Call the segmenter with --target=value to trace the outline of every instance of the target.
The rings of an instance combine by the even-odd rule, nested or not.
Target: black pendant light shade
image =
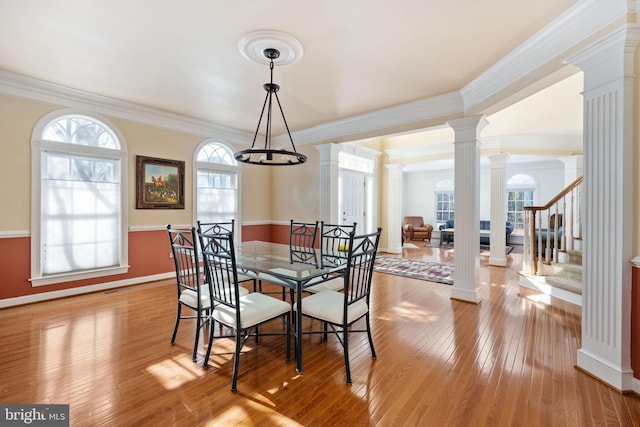
[[[280,56],[280,52],[277,49],[269,48],[263,51],[266,58],[270,60],[270,82],[263,85],[264,90],[267,92],[251,148],[234,153],[234,157],[238,161],[251,164],[276,166],[295,165],[305,163],[307,159],[306,156],[297,152],[291,136],[277,92],[281,87],[273,82],[273,72],[274,64],[273,60]],[[271,147],[272,110],[274,95],[286,128],[289,139],[291,143],[292,151],[286,150],[280,147],[274,148]],[[263,148],[256,147],[256,142],[264,114],[267,110],[265,138]]]

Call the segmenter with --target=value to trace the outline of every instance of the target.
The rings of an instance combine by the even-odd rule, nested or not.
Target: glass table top
[[[237,267],[243,274],[260,279],[266,274],[277,278],[289,283],[301,282],[309,285],[318,281],[314,279],[326,280],[326,276],[342,270],[345,266],[324,263],[320,262],[323,257],[319,249],[306,249],[303,254],[291,249],[289,245],[257,241],[247,241],[236,247],[236,259]],[[346,263],[346,253],[341,255]]]

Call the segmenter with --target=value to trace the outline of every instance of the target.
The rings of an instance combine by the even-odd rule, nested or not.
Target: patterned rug
[[[453,265],[444,264],[393,257],[379,256],[375,260],[374,270],[377,272],[418,279],[427,281],[452,285],[453,283]]]

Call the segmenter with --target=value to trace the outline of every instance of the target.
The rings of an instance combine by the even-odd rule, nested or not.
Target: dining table
[[[344,264],[335,261],[343,258],[346,263],[346,256],[337,256],[330,254],[323,254],[320,249],[308,248],[304,257],[300,257],[298,253],[294,253],[289,245],[262,241],[245,241],[236,247],[236,266],[239,272],[248,277],[281,286],[293,290],[294,297],[291,302],[293,314],[295,321],[292,327],[295,338],[295,344],[296,372],[303,373],[302,352],[302,338],[303,334],[301,309],[293,310],[294,303],[301,308],[303,292],[305,288],[334,278],[342,274],[345,268]],[[328,259],[329,263],[322,261]]]

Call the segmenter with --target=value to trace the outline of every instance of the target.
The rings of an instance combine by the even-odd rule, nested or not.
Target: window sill
[[[31,283],[32,287],[42,286],[73,281],[81,280],[127,273],[130,266],[119,266],[117,267],[113,267],[95,270],[90,270],[86,271],[53,275],[29,279]]]

